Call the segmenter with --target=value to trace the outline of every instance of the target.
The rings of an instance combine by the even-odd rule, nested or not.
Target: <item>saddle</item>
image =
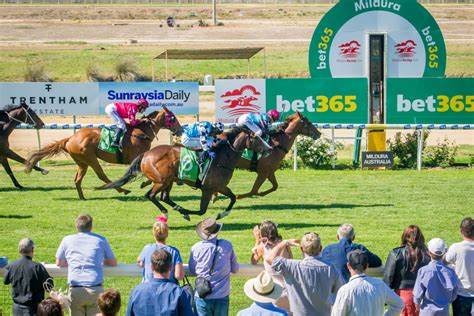
[[[118,147],[114,146],[112,146],[116,133],[116,129],[111,128],[107,127],[103,127],[101,131],[101,135],[100,140],[98,147],[101,150],[105,152],[111,153],[116,155],[117,160],[119,163],[123,163],[123,155],[121,151]],[[122,136],[120,141],[123,141],[123,139],[127,133],[124,133]]]

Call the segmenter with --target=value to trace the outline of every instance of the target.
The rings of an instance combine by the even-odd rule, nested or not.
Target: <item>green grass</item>
[[[106,74],[112,74],[116,62],[122,58],[133,56],[141,73],[151,77],[151,59],[165,49],[173,47],[155,46],[85,45],[81,42],[77,43],[60,42],[55,48],[41,47],[33,47],[28,50],[16,48],[7,48],[0,50],[0,81],[23,81],[24,74],[27,61],[44,63],[47,74],[55,81],[66,82],[87,81],[86,69],[90,66],[97,66]],[[169,78],[175,78],[179,80],[203,80],[204,75],[211,74],[216,78],[231,78],[247,76],[247,61],[231,60],[196,61],[179,61],[169,61]],[[267,46],[267,68],[269,77],[308,77],[308,58],[307,45],[293,45],[287,46]],[[470,44],[465,45],[447,44],[448,58],[446,75],[451,76],[474,76],[474,45]],[[251,77],[264,77],[263,55],[259,54],[251,60]],[[156,80],[165,80],[165,65],[163,61],[156,61],[155,66]]]
[[[284,238],[300,237],[304,232],[313,231],[320,233],[324,245],[334,242],[337,226],[348,221],[356,226],[357,240],[385,259],[390,249],[398,245],[402,230],[409,224],[420,225],[427,239],[440,236],[450,243],[459,240],[458,227],[460,220],[467,215],[472,215],[474,173],[473,169],[447,169],[443,170],[403,171],[325,171],[301,170],[295,172],[288,170],[279,171],[277,175],[280,185],[279,191],[266,197],[237,201],[232,214],[223,220],[224,228],[221,236],[232,242],[241,263],[248,263],[253,240],[251,231],[254,225],[267,218],[277,223]],[[88,201],[78,201],[73,184],[74,170],[72,165],[56,164],[48,176],[42,176],[37,173],[27,176],[17,170],[18,181],[31,189],[19,192],[13,188],[4,172],[0,173],[0,246],[0,255],[7,255],[11,260],[17,257],[17,243],[20,238],[29,236],[36,242],[36,259],[45,262],[53,262],[56,249],[63,237],[74,232],[74,219],[79,213],[88,212],[94,217],[94,230],[108,238],[120,263],[133,263],[144,244],[152,242],[151,227],[156,211],[155,206],[141,198],[145,191],[138,189],[139,181],[129,186],[134,191],[128,196],[119,195],[114,191],[93,191],[100,182],[91,171],[83,183]],[[201,219],[194,217],[190,223],[185,221],[177,214],[172,211],[169,222],[171,227],[169,243],[179,248],[186,261],[190,247],[199,240],[194,231],[194,225]],[[232,277],[231,316],[251,303],[241,291],[245,279]],[[186,187],[173,188],[174,199],[185,207],[196,209],[199,202],[199,192]],[[246,172],[237,171],[231,183],[231,188],[238,194],[250,188],[254,175]],[[105,286],[118,288],[126,299],[131,288],[138,283],[139,279],[107,278]],[[210,206],[207,215],[214,216],[226,206],[227,201],[223,200]],[[121,175],[125,168],[108,165],[105,171],[114,179]],[[0,304],[8,310],[10,302],[5,292],[5,287],[0,288]]]

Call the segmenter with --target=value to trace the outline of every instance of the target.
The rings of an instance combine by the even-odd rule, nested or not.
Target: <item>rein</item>
[[[35,125],[35,122],[33,118],[24,107],[20,107],[25,113],[27,117],[26,117],[25,121],[22,121],[18,119],[11,115],[8,111],[6,112],[5,112],[10,119],[17,122],[21,124],[27,124],[29,118]]]

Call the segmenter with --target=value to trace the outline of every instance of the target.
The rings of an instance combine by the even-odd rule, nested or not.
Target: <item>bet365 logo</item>
[[[449,112],[447,111],[456,112],[474,112],[474,95],[453,95],[455,96],[439,95],[435,96],[431,95],[423,99],[411,99],[401,94],[397,94],[397,112],[408,112],[412,111],[417,112]]]

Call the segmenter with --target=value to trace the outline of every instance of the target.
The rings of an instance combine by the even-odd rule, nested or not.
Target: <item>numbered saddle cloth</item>
[[[109,127],[105,127],[101,129],[101,134],[100,141],[98,147],[101,150],[111,153],[116,153],[118,152],[118,148],[114,146],[112,146],[116,133],[116,129],[108,128]],[[124,136],[125,135],[122,135],[122,140]]]
[[[208,159],[204,164],[202,173],[200,171],[198,160],[198,152],[192,150],[182,146],[180,156],[180,162],[178,172],[178,179],[183,180],[190,181],[196,183],[199,181],[203,182],[204,175],[206,175],[210,165],[211,159]]]

